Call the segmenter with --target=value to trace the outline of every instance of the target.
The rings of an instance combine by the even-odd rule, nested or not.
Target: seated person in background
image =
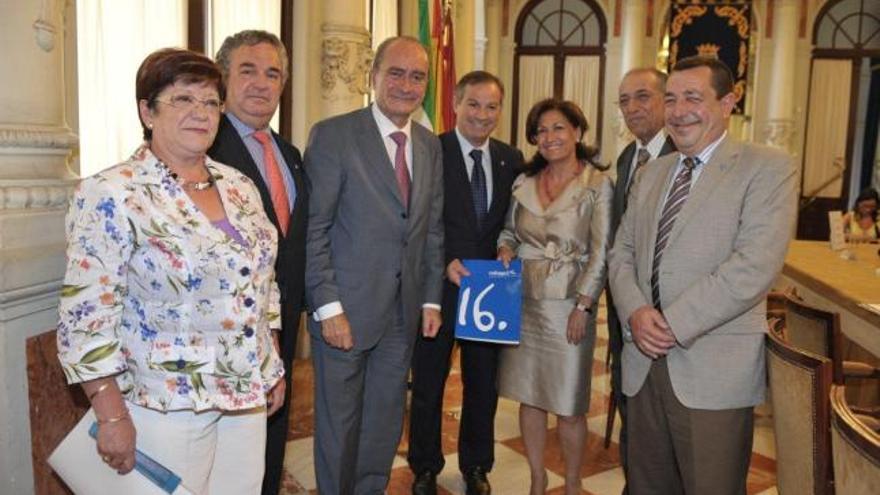
[[[869,187],[861,192],[856,199],[854,209],[843,216],[844,232],[848,241],[869,241],[876,242],[880,237],[880,224],[878,224],[878,204],[880,204],[880,196],[876,190]]]

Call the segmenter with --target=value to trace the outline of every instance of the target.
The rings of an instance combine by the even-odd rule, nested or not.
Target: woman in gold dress
[[[523,261],[523,295],[520,345],[502,349],[499,367],[499,395],[521,402],[519,418],[531,474],[531,495],[543,493],[548,483],[543,461],[548,411],[557,416],[559,438],[565,463],[565,494],[580,493],[580,469],[586,433],[585,414],[589,408],[592,355],[594,346],[597,302],[604,285],[607,253],[611,237],[610,224],[613,189],[611,180],[593,161],[598,153],[581,142],[588,126],[582,111],[572,102],[549,99],[537,103],[530,111],[526,124],[527,139],[539,149],[524,173],[515,183],[507,222],[498,242],[498,258],[506,263],[518,256]]]

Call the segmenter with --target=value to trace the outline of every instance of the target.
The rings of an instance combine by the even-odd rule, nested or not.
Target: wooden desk
[[[847,248],[857,256],[855,260],[842,259],[839,252],[831,251],[829,243],[821,241],[792,241],[788,252],[778,288],[794,287],[806,303],[826,310],[838,312],[841,318],[841,328],[845,336],[875,356],[880,358],[880,314],[860,306],[861,303],[880,304],[880,276],[875,275],[875,270],[880,267],[880,258],[877,254],[879,246],[875,244],[861,244],[853,245]]]

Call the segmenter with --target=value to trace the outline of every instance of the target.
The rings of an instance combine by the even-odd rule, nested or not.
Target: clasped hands
[[[353,349],[354,343],[351,327],[348,318],[344,312],[321,321],[322,336],[326,343],[332,347],[345,351]],[[422,312],[422,326],[421,331],[423,336],[431,338],[436,337],[441,325],[441,316],[440,311],[432,307],[423,307]]]
[[[666,355],[672,347],[676,346],[676,339],[663,315],[656,309],[649,305],[644,305],[635,310],[629,319],[629,323],[634,342],[642,352],[653,359]]]

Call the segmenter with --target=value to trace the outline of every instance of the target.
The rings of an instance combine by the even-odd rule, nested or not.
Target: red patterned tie
[[[280,167],[275,157],[274,150],[272,145],[271,136],[265,131],[258,131],[253,134],[254,138],[261,143],[263,150],[263,157],[270,194],[271,199],[276,215],[280,229],[283,235],[287,235],[290,217],[290,207],[285,185]]]
[[[410,177],[406,160],[406,143],[407,137],[404,132],[398,131],[390,134],[390,138],[395,142],[397,146],[394,163],[395,174],[400,192],[403,200],[404,207],[408,208],[410,189]]]

